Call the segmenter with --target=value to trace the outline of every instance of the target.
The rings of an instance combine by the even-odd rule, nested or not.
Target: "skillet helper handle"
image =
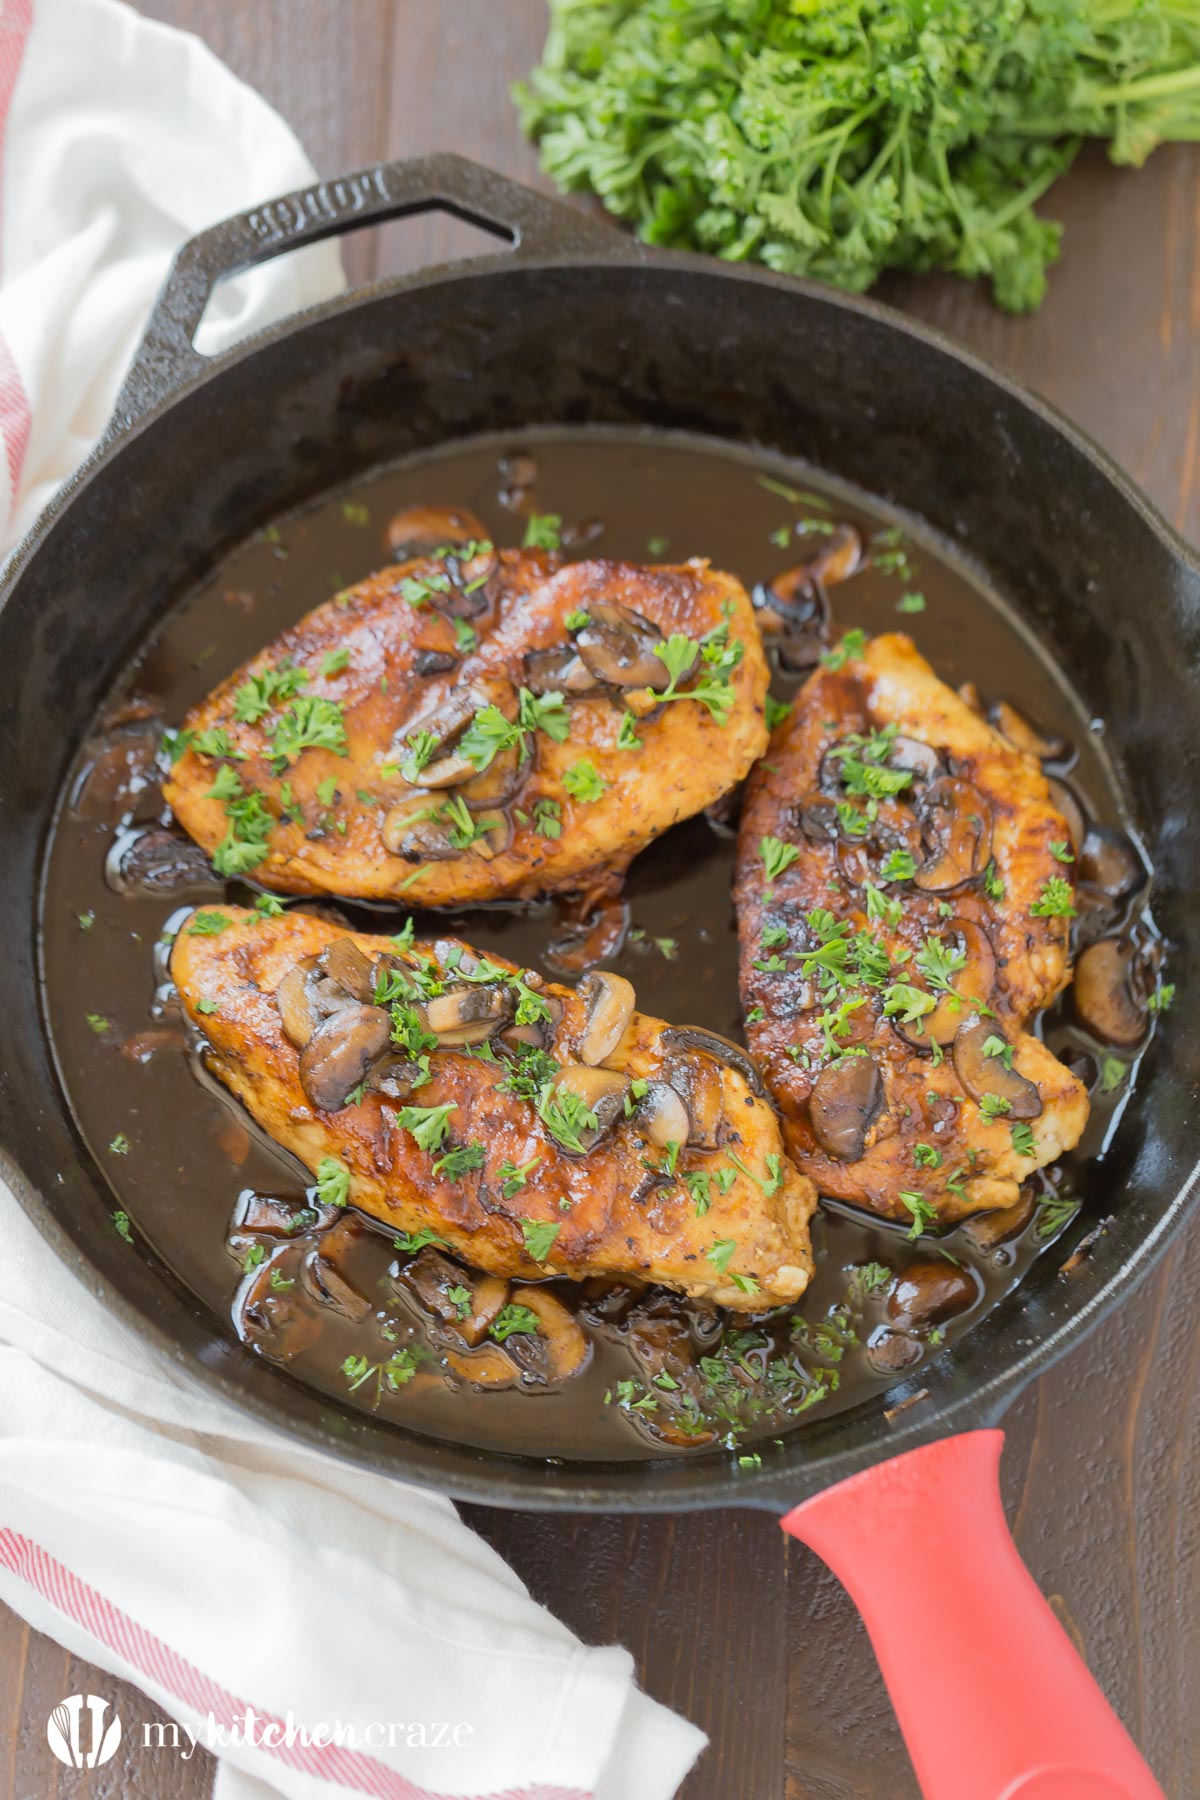
[[[220,281],[290,251],[375,222],[442,210],[492,233],[516,254],[554,256],[596,251],[629,255],[630,241],[610,225],[456,154],[442,153],[378,164],[271,199],[217,224],[191,238],[179,249],[156,301],[115,407],[114,424],[129,426],[211,365],[192,342],[214,287]]]
[[[1003,1432],[981,1429],[924,1446],[848,1478],[797,1507],[782,1520],[784,1529],[816,1551],[843,1582],[864,1619],[926,1800],[1164,1800],[1164,1794],[1021,1561],[1005,1519],[998,1481]]]

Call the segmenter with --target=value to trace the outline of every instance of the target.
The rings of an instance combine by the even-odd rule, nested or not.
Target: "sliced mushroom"
[[[442,804],[438,796],[418,790],[388,810],[382,822],[381,835],[384,846],[390,853],[411,862],[450,860],[465,854],[461,845],[455,842],[455,826],[442,815]]]
[[[583,1063],[594,1066],[605,1062],[617,1047],[633,1016],[636,998],[633,986],[626,978],[609,971],[594,971],[583,978],[577,990],[586,1007],[584,1026],[577,1043],[577,1054]]]
[[[724,1096],[720,1067],[708,1056],[693,1056],[685,1059],[672,1060],[663,1071],[667,1081],[684,1103],[688,1120],[687,1142],[694,1148],[715,1149],[720,1144]]]
[[[666,640],[658,627],[632,608],[613,602],[588,602],[589,623],[575,635],[578,652],[594,677],[603,682],[623,688],[648,688],[658,692],[669,686],[670,676],[662,658],[655,654],[655,648]]]
[[[524,659],[525,684],[533,694],[541,695],[552,692],[565,692],[575,694],[593,692],[601,685],[578,651],[571,645],[560,648],[555,647],[527,652]]]
[[[400,562],[434,550],[488,540],[488,533],[482,521],[468,509],[436,506],[414,505],[397,512],[392,518],[387,529],[387,543],[390,553]]]
[[[1078,856],[1078,874],[1080,881],[1099,890],[1111,899],[1122,898],[1139,886],[1143,877],[1143,868],[1131,842],[1125,835],[1100,826],[1093,826],[1088,829]]]
[[[285,1035],[296,1048],[303,1049],[316,1030],[320,1021],[313,1006],[310,989],[310,977],[318,965],[317,957],[307,957],[289,969],[280,981],[275,991],[275,1000]]]
[[[679,1094],[665,1082],[651,1081],[639,1105],[638,1122],[651,1142],[662,1149],[673,1143],[681,1147],[688,1143],[690,1135],[690,1122],[688,1110]]]
[[[1148,1025],[1147,986],[1134,944],[1123,938],[1107,937],[1088,945],[1079,956],[1074,975],[1073,996],[1075,1009],[1083,1024],[1103,1042],[1122,1047],[1135,1046],[1144,1036]]]
[[[479,814],[475,820],[476,834],[468,847],[469,853],[489,861],[510,847],[513,835],[512,821],[505,812]]]
[[[954,993],[939,995],[934,1010],[908,1025],[895,1018],[892,1027],[907,1041],[920,1049],[935,1043],[944,1046],[953,1041],[972,1003],[986,1007],[990,1002],[995,984],[996,956],[990,939],[982,927],[963,917],[949,920],[940,935],[951,952],[966,954],[963,968],[953,978]]]
[[[518,746],[512,746],[497,754],[486,768],[470,774],[460,787],[461,796],[471,810],[480,810],[499,806],[513,795],[529,765],[528,759],[522,760]]]
[[[887,759],[888,766],[893,769],[911,772],[917,780],[933,782],[945,775],[945,767],[937,751],[929,744],[908,736],[897,736],[891,743]]]
[[[456,753],[456,745],[478,711],[493,705],[512,723],[518,715],[518,698],[512,683],[502,677],[485,675],[454,691],[429,712],[409,721],[398,731],[392,752],[400,764],[402,775],[411,764],[411,741],[420,734],[429,734],[435,746],[435,756],[420,770],[412,770],[412,782],[430,790],[459,785],[481,773],[475,762]]]
[[[350,938],[338,938],[329,945],[320,959],[328,976],[358,1001],[368,1004],[373,1001],[374,987],[370,960]]]
[[[869,1134],[884,1105],[884,1087],[878,1067],[870,1056],[854,1056],[826,1067],[817,1078],[809,1101],[810,1119],[815,1137],[826,1154],[838,1161],[855,1162],[863,1156]]]
[[[962,1228],[965,1234],[977,1248],[985,1250],[994,1249],[1020,1234],[1028,1224],[1035,1209],[1035,1197],[1032,1183],[1026,1182],[1020,1189],[1018,1201],[1011,1207],[971,1215]]]
[[[401,1271],[400,1279],[414,1294],[426,1311],[472,1346],[479,1343],[508,1298],[508,1282],[498,1277],[468,1271],[432,1246],[425,1246]],[[465,1289],[470,1298],[462,1298]]]
[[[580,1373],[590,1358],[590,1344],[577,1319],[561,1300],[544,1287],[528,1286],[515,1289],[516,1303],[526,1306],[538,1317],[539,1329],[536,1340],[525,1334],[516,1334],[507,1341],[515,1360],[552,1382],[565,1382]]]
[[[410,1094],[428,1078],[427,1072],[420,1063],[395,1052],[388,1052],[374,1064],[367,1078],[367,1091],[378,1092],[392,1099],[402,1098]]]
[[[973,783],[945,776],[929,785],[919,803],[925,859],[914,876],[914,885],[926,892],[948,892],[983,874],[991,855],[993,820],[990,804]]]
[[[572,901],[556,900],[556,914],[561,928],[550,942],[545,955],[546,963],[557,970],[570,973],[584,972],[607,958],[615,957],[622,948],[630,921],[630,901],[623,895],[609,895],[594,902],[586,895],[582,905]]]
[[[967,1015],[954,1040],[953,1057],[956,1074],[970,1096],[979,1104],[987,1094],[1009,1103],[1003,1115],[1005,1120],[1028,1120],[1041,1116],[1043,1103],[1037,1086],[1016,1070],[1007,1066],[1003,1055],[989,1055],[984,1047],[993,1038],[1003,1045],[1007,1042],[996,1021],[973,1014]]]
[[[306,1287],[319,1301],[353,1322],[360,1323],[368,1317],[372,1309],[371,1299],[359,1291],[334,1260],[339,1248],[335,1238],[336,1226],[305,1259],[302,1265],[302,1278]]]
[[[159,827],[124,829],[115,836],[105,862],[105,876],[108,886],[118,893],[127,895],[148,894],[154,896],[194,887],[207,887],[213,880],[212,868],[200,847],[172,831]]]
[[[613,1070],[580,1064],[568,1064],[559,1069],[552,1081],[553,1090],[571,1092],[580,1100],[595,1120],[595,1126],[579,1131],[578,1136],[584,1153],[590,1151],[615,1125],[624,1114],[624,1101],[629,1088],[629,1077]]]
[[[469,1345],[474,1346],[480,1343],[509,1298],[509,1285],[507,1281],[495,1275],[477,1273],[472,1275],[470,1283],[471,1293],[470,1311],[467,1317],[456,1320],[456,1329]]]
[[[355,1003],[331,1016],[311,1037],[301,1053],[299,1065],[300,1082],[311,1105],[322,1111],[339,1111],[346,1103],[346,1098],[365,1078],[374,1061],[387,1049],[390,1036],[390,1016],[384,1008]]]
[[[1062,815],[1067,827],[1067,835],[1076,858],[1080,855],[1086,837],[1086,823],[1082,809],[1072,790],[1064,783],[1051,777],[1047,783],[1052,804]]]
[[[704,1028],[689,1026],[667,1027],[659,1036],[659,1047],[664,1050],[675,1048],[704,1053],[727,1065],[738,1073],[757,1097],[766,1100],[770,1098],[761,1074],[753,1060],[741,1046],[717,1033]]]
[[[455,989],[427,1001],[423,1009],[428,1029],[437,1036],[441,1045],[449,1047],[482,1043],[511,1019],[515,1003],[512,991],[504,982]]]
[[[415,674],[422,677],[428,677],[438,674],[447,673],[456,668],[460,660],[458,656],[450,652],[430,649],[421,649],[414,658],[413,669]]]
[[[838,840],[842,832],[842,823],[837,810],[837,802],[830,796],[814,790],[801,800],[797,815],[797,821],[805,836],[815,843],[832,842]]]
[[[479,1348],[466,1352],[446,1351],[445,1362],[452,1372],[473,1385],[493,1391],[517,1385],[520,1379],[520,1372],[510,1356],[499,1345],[484,1343]]]
[[[1048,736],[1042,733],[1023,715],[1005,701],[998,701],[989,710],[989,718],[997,730],[1015,747],[1041,761],[1059,761],[1066,755],[1068,746],[1062,735]]]

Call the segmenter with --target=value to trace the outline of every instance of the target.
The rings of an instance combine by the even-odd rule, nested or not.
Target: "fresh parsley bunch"
[[[1200,138],[1200,0],[550,0],[552,22],[542,64],[516,95],[525,129],[540,143],[543,168],[564,188],[589,190],[651,242],[747,259],[861,292],[887,267],[989,276],[999,305],[1022,312],[1040,304],[1062,228],[1035,215],[1034,204],[1070,164],[1084,136],[1107,139],[1113,162],[1139,165],[1162,141]]]

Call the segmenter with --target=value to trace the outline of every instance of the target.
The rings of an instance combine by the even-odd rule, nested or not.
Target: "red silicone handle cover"
[[[1165,1800],[1161,1789],[1025,1568],[1006,1525],[998,1482],[1003,1432],[983,1429],[918,1448],[851,1477],[795,1508],[782,1521],[784,1529],[816,1551],[846,1586],[866,1624],[926,1800]]]

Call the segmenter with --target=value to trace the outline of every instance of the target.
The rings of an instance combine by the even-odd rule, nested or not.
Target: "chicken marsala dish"
[[[570,564],[540,550],[498,551],[480,535],[432,548],[405,541],[403,527],[391,534],[397,550],[424,552],[374,574],[306,615],[187,714],[164,793],[177,818],[225,877],[245,875],[276,891],[431,906],[467,904],[568,890],[594,895],[617,888],[633,855],[670,826],[702,810],[739,782],[765,746],[766,666],[748,597],[739,583],[698,559],[676,566],[644,567],[598,560]],[[435,513],[448,536],[464,528],[464,515]]]
[[[1016,1203],[1022,1180],[1078,1143],[1090,1112],[1086,1088],[1025,1026],[1065,988],[1070,976],[1068,928],[1075,910],[1070,832],[1035,757],[1019,750],[937,678],[906,636],[851,633],[808,681],[749,782],[740,831],[736,892],[747,1041],[783,1111],[788,1152],[822,1192],[919,1226]]]
[[[184,1007],[209,1044],[208,1066],[245,1104],[262,1128],[316,1173],[329,1158],[348,1173],[342,1199],[400,1232],[431,1234],[483,1271],[502,1276],[635,1276],[745,1312],[793,1301],[804,1291],[813,1268],[807,1228],[817,1194],[784,1156],[779,1124],[744,1053],[705,1030],[672,1027],[634,1011],[634,989],[623,977],[594,971],[575,989],[545,983],[537,973],[475,953],[458,940],[373,937],[338,929],[315,917],[224,909],[195,913],[176,938],[171,967]]]

